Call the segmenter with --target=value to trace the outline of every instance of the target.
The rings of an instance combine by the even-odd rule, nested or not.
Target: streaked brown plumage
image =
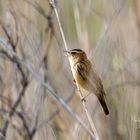
[[[66,51],[67,52],[70,59],[70,63],[73,76],[75,81],[78,85],[79,86],[90,92],[94,93],[97,97],[106,115],[110,114],[106,104],[105,99],[105,94],[102,83],[100,78],[96,73],[93,67],[93,66],[87,57],[85,52],[83,50],[79,49],[72,49],[74,50]]]

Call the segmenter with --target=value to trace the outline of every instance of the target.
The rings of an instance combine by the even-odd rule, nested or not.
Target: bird
[[[69,57],[70,65],[73,77],[76,84],[79,87],[84,89],[90,93],[93,93],[98,99],[103,109],[105,114],[108,115],[109,113],[109,112],[105,99],[105,93],[102,82],[100,78],[95,70],[94,66],[88,58],[85,52],[86,51],[84,51],[80,49],[74,49],[70,50],[63,51],[66,52],[68,57]]]

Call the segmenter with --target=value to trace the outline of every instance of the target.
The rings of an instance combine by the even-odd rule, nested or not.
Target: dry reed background
[[[62,107],[59,101],[57,101],[49,94],[48,87],[50,87],[56,95],[60,97],[67,102],[68,106],[75,112],[87,126],[89,126],[79,98],[76,94],[76,88],[73,81],[68,60],[63,53],[64,45],[59,30],[54,11],[47,0],[0,0],[0,92],[0,139],[15,140],[90,140],[91,138],[87,132],[79,123],[75,118],[75,114],[65,111],[66,105]],[[91,114],[101,140],[139,140],[140,134],[140,107],[139,103],[140,97],[140,39],[140,4],[139,0],[58,0],[56,3],[60,18],[69,48],[80,48],[85,50],[94,64],[103,81],[107,96],[107,101],[110,112],[110,115],[106,117],[96,99],[93,95],[87,98],[88,108]]]

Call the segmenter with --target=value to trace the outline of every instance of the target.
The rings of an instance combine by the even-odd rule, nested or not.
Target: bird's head
[[[63,51],[66,52],[71,61],[76,62],[87,58],[86,54],[83,50],[79,49],[71,49],[73,50]]]

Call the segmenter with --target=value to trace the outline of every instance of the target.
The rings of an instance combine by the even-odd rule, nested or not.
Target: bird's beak
[[[67,53],[67,57],[68,55],[69,57],[70,51],[67,50],[63,52]]]
[[[67,50],[63,52],[69,53],[71,52]]]

